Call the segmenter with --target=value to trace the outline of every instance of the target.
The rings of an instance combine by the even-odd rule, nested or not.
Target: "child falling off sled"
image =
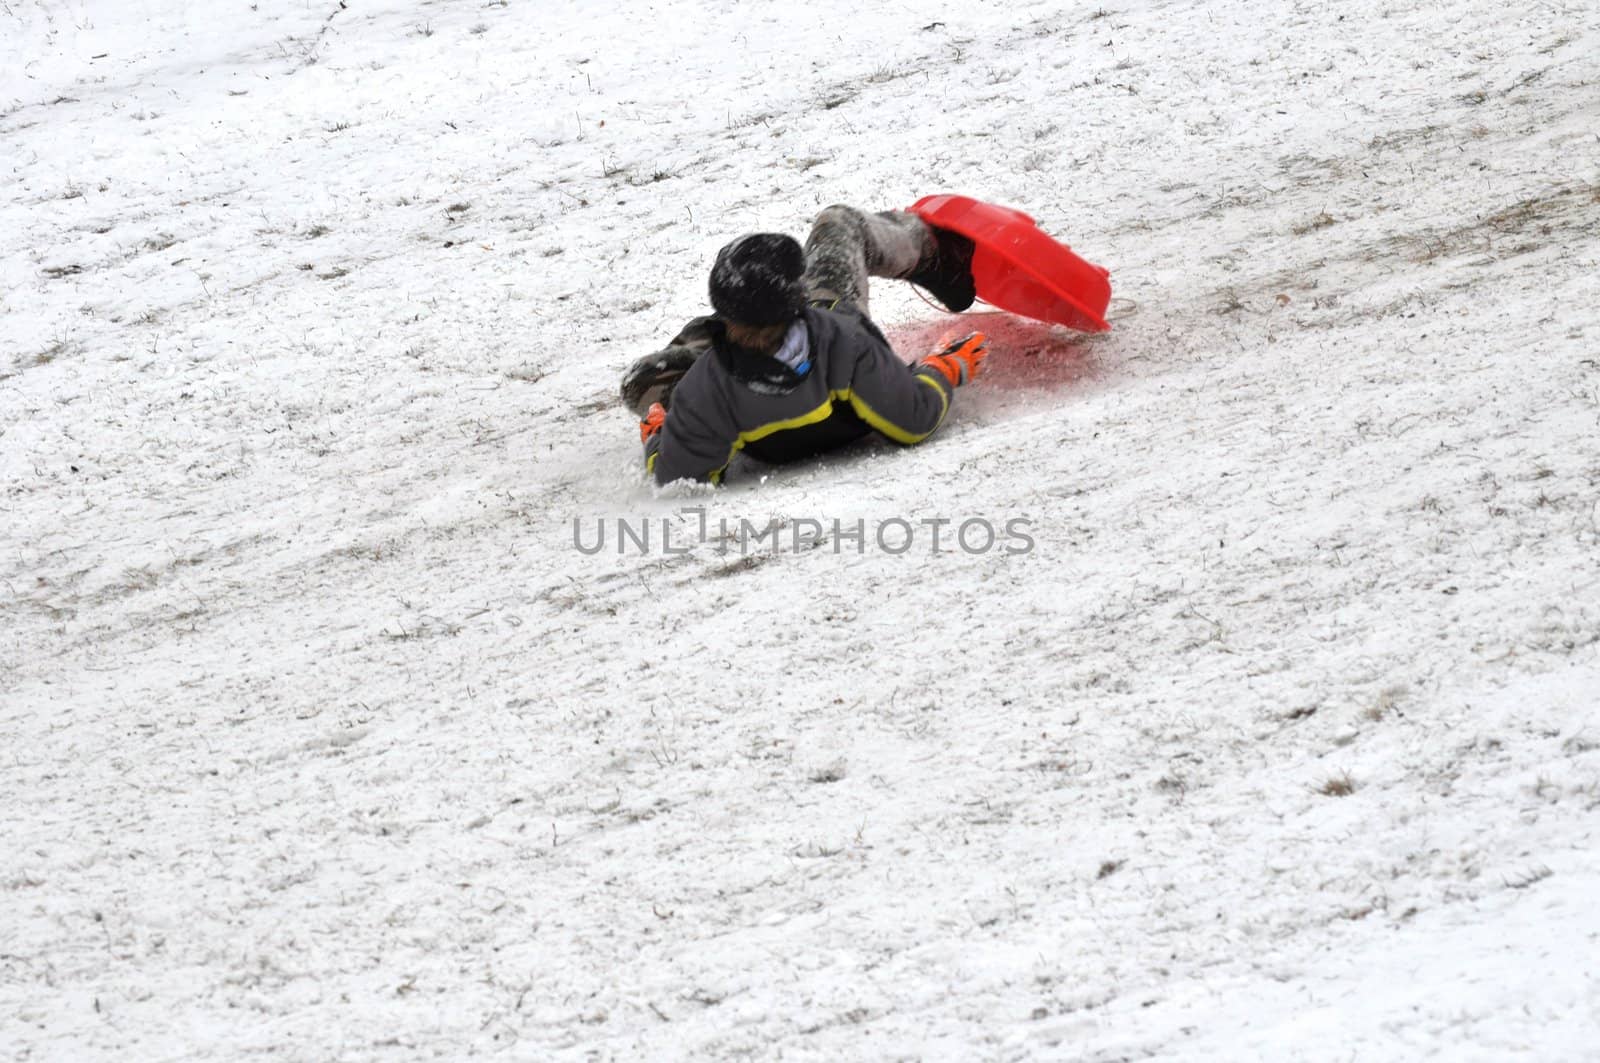
[[[874,431],[903,446],[923,442],[942,424],[955,389],[975,377],[986,354],[986,338],[976,332],[911,366],[901,361],[867,315],[868,276],[903,278],[928,290],[953,312],[968,309],[975,297],[970,239],[929,225],[915,214],[898,210],[870,215],[846,206],[831,206],[818,215],[805,246],[784,234],[758,233],[737,238],[719,251],[708,281],[714,315],[694,319],[661,351],[637,361],[622,383],[622,399],[639,417],[647,468],[658,484],[684,479],[717,483],[740,449],[770,463],[790,462],[834,449]]]

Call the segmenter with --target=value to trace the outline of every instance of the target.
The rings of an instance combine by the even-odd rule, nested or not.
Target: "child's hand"
[[[641,443],[645,443],[660,431],[664,423],[666,412],[665,408],[658,401],[650,406],[645,417],[640,423],[640,433]]]
[[[974,332],[961,339],[954,341],[942,350],[922,360],[919,364],[931,366],[939,371],[953,387],[961,385],[976,377],[987,354],[987,338],[983,333]]]

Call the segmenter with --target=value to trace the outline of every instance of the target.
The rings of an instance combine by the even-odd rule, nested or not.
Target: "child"
[[[832,206],[818,215],[804,249],[789,235],[757,232],[734,240],[719,251],[708,284],[714,316],[694,318],[664,350],[635,363],[623,380],[623,399],[640,417],[647,468],[659,484],[681,479],[717,482],[741,448],[768,463],[788,462],[830,450],[876,431],[898,444],[911,445],[927,439],[945,418],[954,389],[974,377],[986,354],[985,337],[975,333],[910,367],[899,359],[867,315],[868,275],[903,278],[925,287],[954,312],[973,303],[972,242],[955,233],[932,228],[914,214],[897,211],[868,215],[846,206]]]

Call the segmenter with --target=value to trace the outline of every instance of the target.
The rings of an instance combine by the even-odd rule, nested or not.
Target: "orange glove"
[[[922,360],[918,366],[930,366],[940,372],[953,387],[959,386],[976,377],[987,354],[987,337],[982,333],[974,332],[961,339],[954,341],[942,350]]]
[[[667,411],[658,401],[650,406],[645,417],[640,423],[640,433],[641,443],[646,443],[662,429]]]

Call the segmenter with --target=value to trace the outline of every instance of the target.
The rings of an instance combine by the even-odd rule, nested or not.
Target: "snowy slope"
[[[1591,1059],[1600,1030],[1600,838],[1600,20],[1591,4],[1166,2],[961,4],[328,0],[199,6],[178,0],[0,0],[0,809],[0,1059],[43,1060],[546,1058],[1030,1059]],[[641,477],[634,423],[613,399],[621,369],[703,309],[704,274],[718,245],[752,228],[795,231],[830,201],[891,208],[940,190],[1016,205],[1113,273],[1112,333],[1089,337],[990,314],[954,323],[896,284],[874,286],[873,311],[909,356],[956,326],[990,330],[995,353],[935,441],[911,451],[871,445],[800,469],[745,466],[718,492],[653,491]],[[1030,522],[1031,552],[929,547],[937,519]],[[584,554],[573,533],[652,524],[652,550]],[[779,542],[699,541],[698,528],[776,520]],[[792,547],[805,522],[865,528],[869,542]],[[900,520],[917,536],[898,556],[872,540]]]

